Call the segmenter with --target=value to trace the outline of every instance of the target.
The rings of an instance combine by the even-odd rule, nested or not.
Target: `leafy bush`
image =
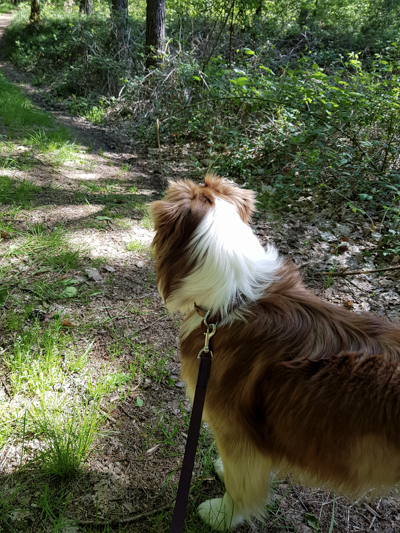
[[[399,167],[398,161],[400,42],[396,34],[400,11],[396,5],[375,0],[368,7],[362,2],[318,3],[300,4],[287,0],[273,6],[260,17],[256,12],[256,3],[239,0],[230,7],[218,0],[211,2],[172,0],[168,6],[167,30],[169,38],[161,67],[149,72],[144,69],[144,1],[134,6],[127,25],[123,52],[116,48],[112,19],[98,7],[94,17],[80,17],[75,8],[63,14],[46,4],[41,28],[26,27],[22,19],[16,21],[9,33],[8,52],[19,65],[35,69],[37,82],[49,84],[57,97],[68,97],[72,112],[83,114],[96,123],[116,117],[126,134],[143,143],[157,146],[157,135],[161,134],[163,144],[183,145],[191,143],[193,164],[204,173],[205,166],[242,180],[252,187],[258,188],[265,206],[272,208],[285,207],[310,192],[323,205],[345,204],[372,217],[379,217],[391,229],[398,219]]]

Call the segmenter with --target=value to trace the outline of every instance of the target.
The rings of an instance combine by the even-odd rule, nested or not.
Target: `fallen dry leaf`
[[[8,239],[10,238],[10,234],[6,233],[8,232],[2,231],[0,233],[0,238],[3,239]]]
[[[350,301],[346,301],[342,304],[348,309],[353,309],[354,305],[354,303],[353,302],[349,300]]]
[[[158,444],[154,446],[146,451],[145,454],[147,456],[149,456],[155,452],[160,446],[160,444]]]
[[[70,322],[70,320],[66,318],[63,318],[61,322],[61,326],[66,327],[76,327],[76,325]]]

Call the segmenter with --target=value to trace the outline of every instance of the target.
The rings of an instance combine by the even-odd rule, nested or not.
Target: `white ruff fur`
[[[225,323],[233,303],[237,306],[260,298],[269,284],[274,281],[281,264],[275,247],[264,249],[250,228],[240,217],[234,205],[217,197],[214,206],[196,230],[190,243],[189,260],[195,263],[195,268],[182,282],[180,288],[172,293],[165,304],[171,312],[179,310],[183,315],[194,308],[194,302],[203,309],[219,311]],[[197,315],[186,326],[184,336],[200,324]]]

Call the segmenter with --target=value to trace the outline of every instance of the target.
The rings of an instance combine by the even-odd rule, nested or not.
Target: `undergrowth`
[[[68,101],[72,112],[84,115],[95,123],[106,121],[123,128],[126,134],[144,145],[157,146],[160,140],[166,151],[173,145],[177,155],[182,146],[190,146],[192,167],[201,175],[208,168],[240,180],[249,187],[258,190],[261,206],[269,211],[292,209],[305,197],[310,197],[317,210],[335,210],[339,204],[361,212],[383,235],[382,250],[394,250],[399,233],[400,194],[399,163],[399,90],[400,46],[396,26],[399,14],[394,6],[382,11],[374,3],[367,12],[362,3],[340,5],[335,12],[323,4],[311,19],[293,6],[276,6],[259,18],[249,9],[236,8],[228,20],[222,4],[212,2],[210,10],[195,2],[184,6],[177,0],[169,5],[167,13],[168,41],[161,68],[146,72],[144,65],[143,31],[145,18],[144,2],[131,7],[124,43],[124,54],[115,54],[115,29],[108,9],[96,2],[94,16],[82,18],[74,6],[62,11],[54,5],[45,5],[40,26],[26,26],[27,8],[22,8],[8,33],[7,54],[18,66],[32,70],[35,84],[49,86],[54,97]]]

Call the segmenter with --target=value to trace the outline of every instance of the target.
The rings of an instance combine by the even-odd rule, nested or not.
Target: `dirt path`
[[[145,162],[137,152],[133,152],[130,148],[134,140],[121,137],[113,130],[95,125],[83,117],[73,116],[66,112],[65,105],[58,104],[49,101],[45,89],[36,87],[31,84],[31,78],[28,74],[18,70],[10,63],[5,60],[3,55],[5,39],[5,31],[12,21],[13,14],[4,14],[0,16],[0,67],[8,79],[17,85],[33,102],[53,116],[58,122],[66,126],[72,131],[78,142],[88,147],[93,147],[94,151],[102,151],[106,157],[118,164],[136,164],[142,173],[144,165],[149,165],[148,158]],[[158,165],[155,161],[151,166],[151,174],[153,167],[158,171]]]

